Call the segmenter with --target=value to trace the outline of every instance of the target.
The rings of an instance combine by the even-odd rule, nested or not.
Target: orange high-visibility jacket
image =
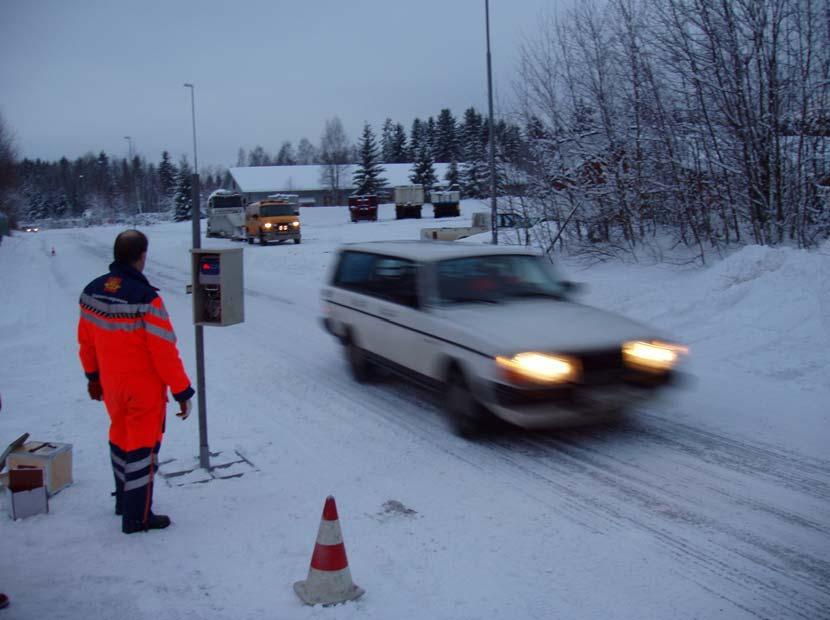
[[[101,381],[106,401],[108,384],[114,386],[122,379],[134,385],[136,378],[142,378],[141,389],[156,394],[163,393],[165,386],[169,387],[175,399],[180,402],[191,398],[194,393],[178,352],[175,333],[161,298],[142,273],[128,266],[112,263],[109,273],[97,278],[87,285],[80,298],[80,317],[78,328],[79,353],[82,365],[88,379]]]

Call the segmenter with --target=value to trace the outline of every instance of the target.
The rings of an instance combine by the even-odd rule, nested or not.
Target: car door
[[[370,352],[378,354],[379,341],[378,326],[380,322],[376,305],[376,298],[372,288],[372,280],[377,256],[368,252],[346,251],[341,254],[338,266],[333,278],[332,287],[326,291],[326,300],[333,305],[333,316],[344,328],[349,329],[360,347]]]
[[[372,288],[376,297],[376,308],[380,320],[378,326],[379,354],[403,369],[422,373],[423,367],[420,357],[422,335],[418,329],[422,313],[417,284],[418,266],[414,261],[397,257],[379,256],[375,262]]]

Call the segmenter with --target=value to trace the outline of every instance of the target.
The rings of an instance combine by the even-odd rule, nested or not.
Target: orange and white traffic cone
[[[326,500],[307,579],[294,584],[294,590],[304,603],[310,605],[321,604],[325,606],[332,605],[356,599],[366,592],[352,581],[347,559],[334,498],[330,495]]]

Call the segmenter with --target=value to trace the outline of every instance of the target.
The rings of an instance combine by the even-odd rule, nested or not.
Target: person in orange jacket
[[[95,279],[84,288],[80,298],[80,319],[78,325],[79,356],[88,382],[88,392],[91,399],[104,402],[110,418],[109,438],[115,483],[115,513],[122,516],[122,531],[127,534],[154,529],[163,529],[170,525],[169,516],[152,513],[153,482],[164,429],[168,387],[180,408],[177,417],[188,419],[194,393],[177,349],[175,333],[162,300],[143,274],[147,256],[148,238],[138,230],[126,230],[118,235],[114,244],[114,260],[107,273]]]

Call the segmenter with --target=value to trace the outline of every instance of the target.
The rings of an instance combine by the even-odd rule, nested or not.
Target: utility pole
[[[492,245],[498,244],[496,180],[494,116],[493,107],[492,78],[490,40],[489,0],[485,0],[487,53],[487,79],[488,83],[489,127],[489,147],[491,210]]]
[[[206,470],[210,470],[210,456],[208,444],[205,379],[204,348],[203,326],[196,324],[195,329],[195,345],[197,372],[198,413],[199,425],[200,451],[199,455],[201,467]],[[200,195],[196,138],[195,107],[195,89],[193,84],[185,83],[184,87],[189,88],[191,92],[192,126],[193,140],[194,170],[192,177],[192,245],[193,249],[201,248],[200,237]],[[196,282],[192,283],[195,290]]]

